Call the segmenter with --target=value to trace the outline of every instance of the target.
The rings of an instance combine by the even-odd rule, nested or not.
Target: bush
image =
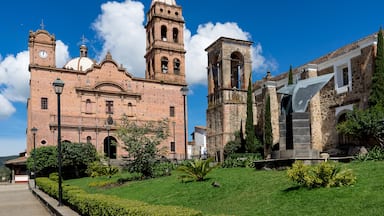
[[[153,215],[160,216],[197,216],[202,215],[202,213],[193,209],[183,207],[175,206],[150,205],[147,203],[140,201],[130,200],[119,198],[115,196],[100,194],[88,194],[83,190],[75,186],[63,185],[63,202],[76,210],[80,215],[89,216],[95,215],[114,216],[125,216],[129,215],[142,216],[149,216]],[[46,178],[37,178],[36,183],[41,190],[53,197],[57,198],[58,190],[58,183]]]
[[[380,161],[384,160],[384,149],[382,147],[378,146],[374,146],[373,148],[369,150],[367,154],[361,154],[357,155],[355,159],[361,161],[365,161],[369,160]]]
[[[243,154],[237,153],[239,154],[233,154],[227,157],[222,164],[222,167],[225,168],[242,167],[253,168],[255,167],[254,162],[254,161],[262,159],[261,155],[259,153],[253,154],[255,153],[241,153]]]
[[[153,177],[156,177],[167,176],[171,175],[171,171],[175,169],[176,167],[176,165],[174,163],[166,161],[161,161],[159,162],[154,164],[153,171]]]
[[[329,162],[323,162],[317,165],[313,166],[306,165],[301,161],[296,161],[292,166],[292,167],[288,169],[287,174],[290,179],[299,185],[304,186],[308,188],[329,187],[335,187],[354,184],[356,182],[356,178],[350,169],[346,170],[342,170],[338,167],[336,163],[328,161]]]
[[[216,167],[217,166],[211,166],[211,162],[213,161],[213,158],[210,158],[206,160],[196,159],[191,161],[187,161],[187,165],[181,165],[176,169],[184,173],[179,176],[179,178],[183,180],[181,181],[188,180],[201,181],[205,180],[206,175]]]
[[[59,176],[57,172],[56,172],[49,174],[49,179],[53,181],[58,182],[59,178]]]
[[[107,165],[102,164],[100,161],[95,161],[91,163],[88,166],[87,170],[85,171],[88,176],[93,177],[103,176],[107,176],[112,177],[110,176],[114,175],[119,172],[119,170],[118,168],[113,166]]]
[[[117,181],[118,184],[124,184],[126,182],[130,181],[141,180],[143,177],[144,176],[140,173],[131,173],[127,176],[118,178]]]

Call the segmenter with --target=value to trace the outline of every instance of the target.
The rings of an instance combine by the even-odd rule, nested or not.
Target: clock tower
[[[56,45],[55,36],[50,34],[45,30],[38,30],[35,32],[30,31],[29,36],[29,44],[30,60],[30,64],[32,65],[50,67],[56,67],[55,62],[55,47]]]

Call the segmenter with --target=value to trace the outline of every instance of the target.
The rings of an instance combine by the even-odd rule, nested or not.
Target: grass
[[[183,206],[199,210],[208,215],[218,215],[222,214],[229,215],[384,215],[384,162],[355,162],[341,165],[344,167],[352,169],[357,177],[357,183],[351,187],[331,188],[323,188],[310,190],[298,187],[288,180],[286,171],[258,171],[248,168],[215,169],[208,176],[208,181],[183,183],[177,178],[178,173],[174,172],[172,176],[135,182],[130,182],[115,188],[104,189],[88,187],[89,182],[111,180],[107,178],[85,178],[65,181],[65,183],[79,186],[91,193],[103,193],[118,196],[125,199],[138,200],[153,204],[172,205]],[[214,187],[210,184],[215,181],[220,183],[221,187]]]

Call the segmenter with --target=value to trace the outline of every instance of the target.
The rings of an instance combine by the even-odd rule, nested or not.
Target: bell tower
[[[252,66],[251,57],[251,46],[253,42],[229,38],[221,37],[204,50],[208,53],[208,107],[206,112],[207,118],[207,141],[208,153],[212,156],[216,156],[217,161],[222,161],[224,146],[230,141],[234,139],[234,133],[245,127],[247,103],[247,91],[249,80],[251,77]]]
[[[29,34],[29,42],[30,62],[31,65],[43,66],[52,67],[56,67],[55,62],[55,49],[56,43],[55,36],[50,34],[45,30],[37,30],[36,32],[30,31]]]
[[[186,84],[185,77],[185,55],[183,29],[184,31],[184,20],[182,14],[182,8],[176,4],[175,0],[152,0],[151,7],[147,13],[146,36],[146,52],[145,56],[146,62],[146,73],[145,77],[149,79],[161,81],[169,83]]]

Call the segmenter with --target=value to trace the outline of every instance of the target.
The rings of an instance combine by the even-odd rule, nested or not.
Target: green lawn
[[[186,206],[201,211],[205,214],[248,215],[367,215],[384,215],[384,162],[365,162],[361,163],[353,162],[341,166],[352,169],[357,177],[357,182],[354,186],[337,188],[325,188],[309,190],[295,187],[293,183],[289,181],[286,175],[286,171],[256,171],[252,169],[245,168],[217,169],[208,175],[209,180],[202,182],[181,183],[175,172],[172,176],[136,182],[127,183],[121,186],[107,189],[97,189],[88,187],[89,182],[108,180],[106,177],[97,179],[87,178],[65,181],[65,183],[79,186],[92,193],[101,193],[115,195],[126,199],[139,200],[154,204]],[[213,181],[220,182],[221,188],[210,186]]]

